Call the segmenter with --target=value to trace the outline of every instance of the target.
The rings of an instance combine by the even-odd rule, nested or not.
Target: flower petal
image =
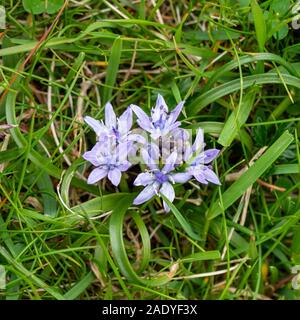
[[[192,149],[188,144],[185,148],[184,153],[183,159],[186,163],[192,156]]]
[[[133,204],[138,205],[150,200],[156,193],[157,195],[159,184],[155,182],[145,187],[135,199],[134,198]]]
[[[177,158],[177,152],[175,151],[173,151],[170,156],[166,159],[166,163],[163,168],[162,171],[163,173],[167,173],[173,170],[174,170],[174,168]]]
[[[147,150],[143,149],[142,148],[141,153],[142,157],[144,162],[148,167],[149,168],[152,170],[157,170],[158,168],[156,161],[151,157],[150,156]]]
[[[221,184],[218,177],[216,175],[212,170],[206,167],[204,171],[203,170],[203,175],[204,175],[206,180],[212,183],[219,185],[221,185]]]
[[[146,172],[144,173],[140,173],[137,177],[133,183],[136,186],[145,186],[151,184],[153,181],[154,183],[154,176],[150,173]]]
[[[170,176],[173,181],[177,183],[185,183],[191,179],[192,179],[192,175],[186,172],[182,172],[178,173],[172,174]]]
[[[159,123],[159,126],[163,126],[163,123],[166,121],[167,117],[168,108],[165,102],[163,97],[159,94],[158,94],[155,107],[154,106],[151,110],[151,119],[153,123],[157,123],[157,126]]]
[[[131,166],[132,165],[128,160],[124,160],[118,167],[119,170],[123,172],[128,170]]]
[[[194,153],[197,152],[197,153],[201,152],[204,147],[204,138],[203,129],[199,128],[197,132],[197,133],[194,143],[192,147],[192,149]]]
[[[205,151],[204,152],[204,163],[209,163],[216,158],[220,151],[221,150],[215,149],[209,149]]]
[[[116,115],[110,102],[107,102],[105,106],[105,123],[106,127],[111,128],[109,129],[116,128],[117,120]]]
[[[132,146],[132,142],[131,141],[127,141],[127,142],[120,143],[117,147],[115,151],[117,153],[115,153],[117,160],[117,164],[121,163],[127,159],[127,156],[130,151]]]
[[[198,182],[202,183],[203,184],[208,184],[208,183],[205,178],[204,174],[202,172],[200,173],[195,173],[194,176]]]
[[[108,178],[112,183],[113,185],[118,186],[120,182],[121,178],[121,171],[117,168],[112,169],[114,170],[109,170],[108,174]]]
[[[84,121],[95,131],[95,133],[99,136],[104,129],[103,126],[100,121],[93,118],[89,116],[85,116],[87,117],[84,117]]]
[[[131,108],[127,108],[121,116],[119,117],[118,122],[118,129],[122,136],[123,135],[125,134],[131,129],[132,125],[132,110]]]
[[[167,113],[168,111],[168,107],[162,95],[158,94],[157,98],[156,103],[155,109],[161,110],[161,112],[163,112]]]
[[[82,157],[86,160],[92,163],[93,165],[98,166],[102,164],[103,156],[102,152],[101,154],[102,147],[101,143],[97,142],[93,148],[89,151],[85,152]]]
[[[174,202],[173,201],[175,197],[175,192],[173,187],[169,182],[164,182],[162,185],[161,189],[160,187],[160,193],[162,193],[170,202]],[[170,210],[169,206],[163,201],[164,210],[167,212],[171,211]]]
[[[179,140],[183,142],[187,141],[189,139],[190,135],[188,130],[180,128],[175,128],[177,129],[174,129],[172,133],[175,140]]]
[[[153,143],[149,143],[148,145],[147,143],[146,149],[148,152],[148,153],[153,160],[158,161],[160,156],[160,152],[159,147],[157,144]]]
[[[99,166],[100,164],[96,153],[92,150],[90,151],[85,152],[82,156],[83,158],[91,163],[95,166]]]
[[[179,103],[172,111],[169,116],[168,122],[169,124],[173,124],[177,119],[179,115],[182,110],[184,103],[184,101],[183,101]]]
[[[92,170],[88,178],[87,183],[89,184],[93,184],[104,178],[107,174],[107,169],[99,168],[94,168],[96,169]]]
[[[148,115],[139,107],[135,105],[131,105],[130,107],[134,112],[136,115],[138,119],[137,122],[141,128],[147,131],[150,131],[153,127],[153,126]]]
[[[181,124],[181,122],[177,121],[176,122],[171,124],[171,125],[167,127],[167,125],[164,129],[165,131],[168,130],[168,132],[172,132],[172,134],[174,130],[178,129],[178,128]]]

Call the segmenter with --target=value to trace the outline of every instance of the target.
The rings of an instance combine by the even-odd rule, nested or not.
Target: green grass
[[[32,14],[24,9],[22,1],[2,0],[0,4],[5,6],[7,29],[0,33],[0,102],[0,265],[5,266],[7,283],[5,291],[0,289],[0,299],[296,299],[300,297],[299,291],[292,288],[292,267],[300,264],[300,160],[299,145],[300,123],[300,63],[299,31],[292,29],[292,1],[219,0],[207,1],[156,1],[156,7],[149,1],[69,1],[65,9],[59,13],[53,8],[47,13]],[[168,214],[161,211],[161,199],[157,198],[139,207],[134,207],[131,202],[139,190],[131,184],[137,173],[134,167],[128,171],[128,183],[117,189],[106,181],[94,186],[86,185],[86,178],[91,168],[80,156],[95,143],[95,135],[82,120],[86,114],[102,120],[104,103],[110,100],[119,116],[131,102],[149,111],[158,93],[162,93],[171,109],[182,99],[187,100],[181,120],[183,127],[191,129],[204,128],[207,146],[223,149],[214,164],[222,183],[222,186],[189,184],[176,186],[176,198]]]

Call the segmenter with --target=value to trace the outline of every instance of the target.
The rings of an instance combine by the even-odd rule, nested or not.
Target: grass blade
[[[196,114],[208,105],[222,97],[239,90],[241,86],[240,79],[235,79],[212,89],[204,93],[197,97],[190,103],[186,109],[189,113],[189,115],[194,115]],[[281,74],[281,78],[280,76],[274,73],[269,73],[265,74],[260,74],[260,76],[255,75],[247,76],[243,78],[243,88],[245,89],[254,85],[267,84],[283,84],[283,80],[286,85],[290,85],[300,89],[300,85],[299,78],[297,77],[285,74]]]
[[[241,197],[246,190],[259,178],[286,149],[294,139],[292,135],[286,130],[267,151],[263,154],[261,158],[257,160],[253,166],[252,166],[235,182],[224,192],[222,196],[223,208],[225,210],[233,204],[237,199]],[[222,213],[222,209],[219,201],[215,201],[208,213],[208,218],[212,219]]]
[[[218,140],[218,143],[224,146],[230,146],[235,137],[238,133],[243,124],[245,124],[251,111],[258,89],[256,86],[245,95],[241,104],[237,111],[233,110],[226,122]]]
[[[75,285],[66,293],[64,294],[64,298],[67,300],[73,300],[80,296],[90,285],[93,281],[94,281],[95,277],[92,272],[89,272]]]
[[[116,38],[111,49],[111,53],[108,64],[106,78],[105,82],[105,86],[103,90],[103,102],[105,103],[109,101],[111,99],[112,93],[113,88],[115,84],[118,71],[119,67],[122,48],[122,42],[121,38]]]
[[[46,291],[51,295],[58,300],[64,300],[64,296],[58,291],[56,289],[49,286],[42,280],[35,275],[32,271],[28,271],[22,264],[17,261],[12,257],[10,255],[4,247],[0,247],[0,252],[1,256],[3,256],[9,264],[15,268],[24,278],[28,279],[28,283],[32,283],[39,288],[40,288]]]
[[[19,157],[25,152],[25,148],[14,148],[9,150],[3,151],[0,152],[0,164],[3,163],[8,162],[12,160],[16,160]]]
[[[251,5],[252,13],[254,21],[256,36],[258,43],[259,47],[259,51],[263,52],[265,44],[267,37],[266,25],[265,22],[262,9],[261,9],[256,0],[252,0]]]
[[[203,89],[204,92],[212,88],[212,87],[215,82],[220,80],[225,73],[232,70],[236,68],[240,65],[244,65],[249,63],[253,63],[263,61],[269,61],[274,62],[282,66],[292,75],[297,77],[298,75],[297,69],[290,63],[281,57],[275,54],[271,53],[255,53],[250,55],[246,55],[239,58],[239,61],[236,59],[227,63],[215,71],[214,72]]]
[[[299,164],[281,164],[283,165],[278,165],[274,167],[273,175],[280,175],[285,174],[283,175],[290,174],[296,174],[300,173],[300,171]]]
[[[44,214],[51,217],[55,217],[57,214],[57,208],[56,195],[54,189],[53,184],[48,174],[44,172],[39,176],[39,177],[37,181],[37,185],[41,193],[42,198],[43,200]]]
[[[113,255],[121,271],[126,277],[130,281],[134,283],[141,284],[148,286],[153,286],[162,285],[166,283],[171,280],[167,275],[163,274],[156,277],[152,276],[149,280],[138,276],[138,275],[134,270],[128,258],[125,247],[123,235],[123,226],[125,215],[127,211],[130,204],[132,203],[133,197],[129,197],[118,202],[118,206],[114,209],[112,214],[110,218],[109,229],[111,243]]]
[[[189,255],[179,260],[182,262],[186,262],[185,263],[197,261],[212,260],[217,260],[221,258],[221,255],[219,251],[215,250],[214,251],[200,252]]]
[[[188,235],[190,237],[195,240],[201,240],[200,236],[194,232],[191,226],[185,219],[176,207],[162,194],[160,195],[170,208],[177,220],[184,230]]]

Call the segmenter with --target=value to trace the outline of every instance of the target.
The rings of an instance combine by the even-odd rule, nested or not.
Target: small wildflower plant
[[[132,204],[139,205],[148,201],[156,196],[164,195],[170,202],[174,201],[175,195],[174,184],[178,183],[183,184],[193,179],[202,184],[214,183],[219,186],[220,182],[212,167],[212,162],[219,154],[219,149],[211,149],[205,150],[204,135],[201,127],[197,131],[194,142],[191,141],[192,137],[189,131],[180,127],[181,123],[177,120],[182,110],[184,104],[182,100],[171,112],[162,96],[158,95],[155,106],[151,110],[150,117],[138,105],[130,105],[121,116],[117,117],[110,102],[105,105],[105,121],[99,121],[89,116],[85,117],[85,122],[95,131],[97,139],[95,146],[89,151],[84,153],[83,158],[91,163],[94,167],[89,176],[87,182],[93,184],[107,177],[114,186],[119,186],[122,174],[133,166],[139,165],[140,171],[132,184],[143,188],[134,200]],[[166,213],[170,210],[169,206],[163,200],[163,206]],[[132,129],[134,114],[136,118],[137,128]],[[141,170],[142,166],[146,169]]]

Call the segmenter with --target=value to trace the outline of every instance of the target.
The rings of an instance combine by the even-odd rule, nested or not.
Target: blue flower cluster
[[[122,173],[134,165],[138,155],[141,164],[145,164],[147,169],[138,175],[134,182],[135,186],[143,186],[144,188],[134,200],[136,206],[149,200],[156,195],[162,194],[172,203],[176,195],[172,184],[179,183],[185,183],[194,178],[202,184],[214,183],[220,185],[220,181],[212,169],[211,163],[217,156],[220,150],[216,149],[203,150],[205,147],[203,129],[198,129],[194,142],[190,142],[191,136],[189,131],[180,127],[181,123],[177,119],[182,110],[184,102],[180,102],[170,113],[162,95],[158,95],[155,107],[151,111],[150,117],[138,106],[130,105],[118,119],[111,104],[107,103],[105,107],[105,121],[99,121],[89,116],[85,117],[85,121],[96,133],[97,141],[94,147],[83,155],[84,159],[90,162],[96,167],[91,171],[87,183],[93,184],[106,177],[110,180],[113,185],[118,186],[120,182]],[[136,116],[139,128],[133,129],[133,112]],[[163,201],[164,209],[167,213],[170,209],[167,204]]]

